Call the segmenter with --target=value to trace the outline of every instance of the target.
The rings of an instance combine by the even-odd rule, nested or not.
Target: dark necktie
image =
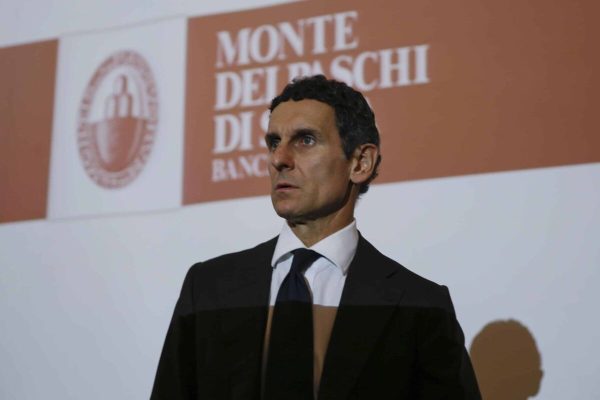
[[[308,249],[298,249],[293,252],[294,256],[290,270],[281,285],[277,297],[272,318],[265,379],[265,400],[306,400],[313,399],[313,335],[312,302],[310,291],[302,273],[315,261],[321,256],[317,253]]]

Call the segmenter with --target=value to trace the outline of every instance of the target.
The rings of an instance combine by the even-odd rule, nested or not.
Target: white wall
[[[273,213],[267,196],[191,206],[175,210],[93,218],[30,221],[0,225],[0,399],[141,399],[148,398],[168,322],[185,272],[193,262],[252,245],[276,235],[282,223]],[[595,308],[600,302],[600,164],[582,165],[377,185],[359,203],[357,215],[359,230],[382,251],[423,276],[449,286],[469,344],[478,331],[491,320],[515,318],[527,326],[537,341],[545,373],[538,399],[594,399],[600,391],[597,340],[600,330]],[[0,1],[0,46],[58,37],[62,35],[177,16],[221,12],[276,3],[256,0],[211,2],[187,1],[4,1]]]

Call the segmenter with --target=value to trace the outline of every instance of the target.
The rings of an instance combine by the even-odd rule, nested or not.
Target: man
[[[418,276],[380,253],[358,233],[353,215],[356,202],[377,174],[379,162],[379,136],[372,111],[363,96],[343,83],[316,76],[293,81],[272,101],[267,140],[272,202],[275,210],[286,222],[279,236],[252,249],[219,257],[193,266],[187,274],[165,342],[152,395],[153,399],[426,399],[479,399],[479,391],[447,289]]]

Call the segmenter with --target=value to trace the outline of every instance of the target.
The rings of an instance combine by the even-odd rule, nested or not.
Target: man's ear
[[[373,174],[377,166],[377,162],[379,155],[379,151],[376,145],[371,143],[366,143],[358,146],[355,150],[352,157],[352,168],[350,176],[350,180],[355,184],[359,185],[369,180]]]

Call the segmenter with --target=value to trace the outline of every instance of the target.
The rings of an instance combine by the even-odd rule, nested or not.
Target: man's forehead
[[[305,99],[297,101],[291,100],[279,104],[271,113],[269,121],[269,131],[275,129],[300,127],[305,128],[324,128],[330,125],[335,126],[335,113],[333,108],[327,104],[314,99]]]

